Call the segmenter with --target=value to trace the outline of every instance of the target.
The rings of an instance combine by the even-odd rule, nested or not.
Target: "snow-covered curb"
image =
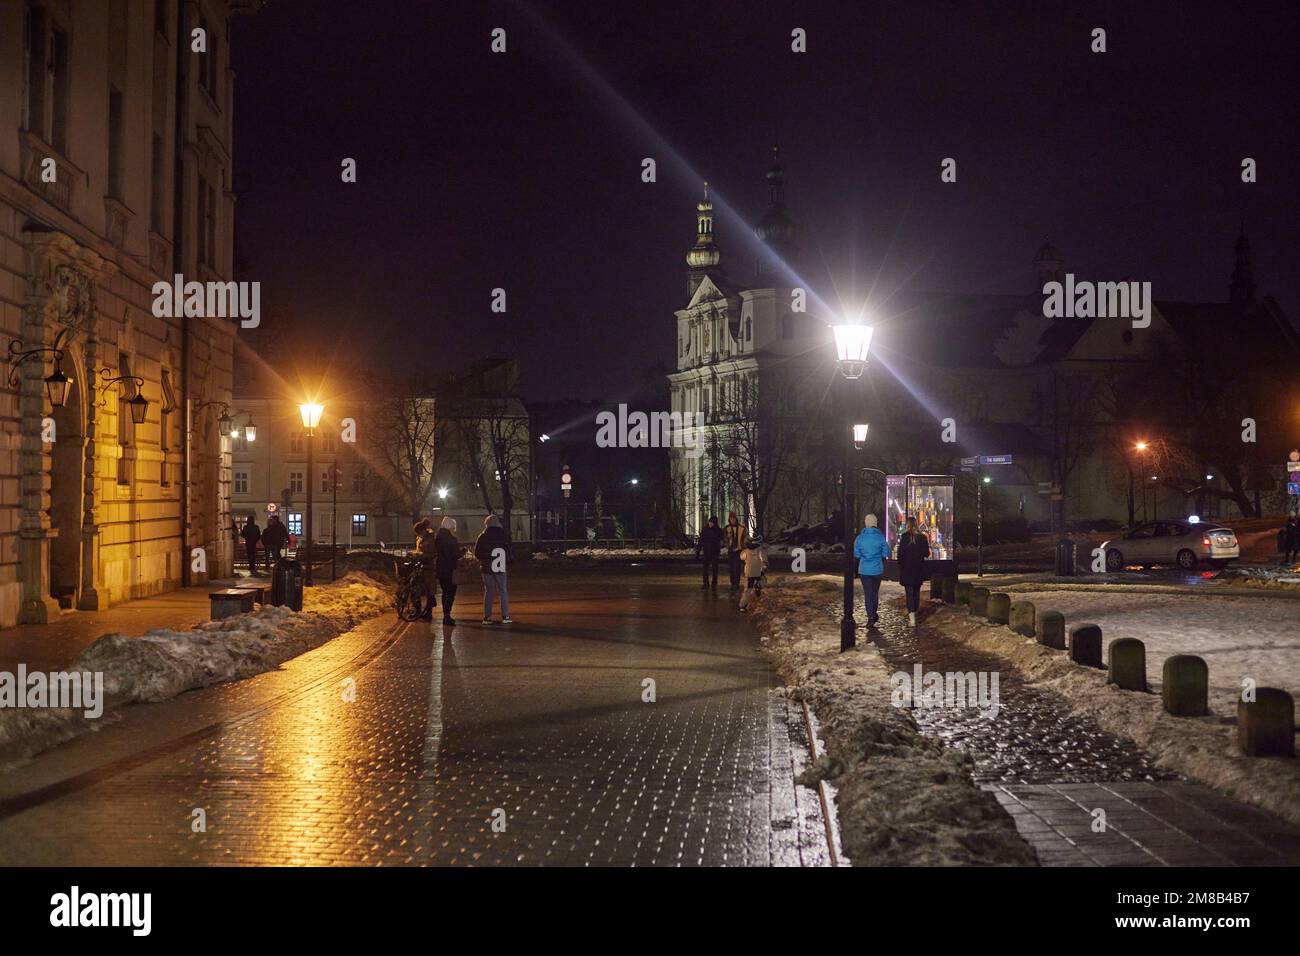
[[[753,614],[764,648],[793,699],[806,701],[821,723],[827,751],[800,781],[814,786],[817,778],[831,779],[837,789],[838,815],[844,852],[857,866],[920,865],[1036,865],[1036,856],[992,795],[973,785],[971,757],[920,734],[909,712],[891,705],[890,670],[876,648],[864,643],[844,654],[839,651],[838,603],[841,584],[828,575],[799,578],[776,577],[765,590]]]
[[[1107,682],[1107,672],[1074,664],[1065,652],[1048,648],[1004,628],[970,616],[965,608],[937,606],[925,622],[950,637],[1007,660],[1020,670],[1031,685],[1063,696],[1076,712],[1090,716],[1105,730],[1129,738],[1153,756],[1157,764],[1225,792],[1239,800],[1263,808],[1300,825],[1300,760],[1279,758],[1253,758],[1242,755],[1235,741],[1235,713],[1215,712],[1213,699],[1211,715],[1203,718],[1179,718],[1165,713],[1159,695],[1122,691]],[[1039,604],[1038,614],[1053,608]]]
[[[184,691],[255,676],[324,643],[393,607],[389,589],[362,573],[352,572],[335,583],[306,591],[303,612],[272,606],[219,620],[201,623],[191,630],[154,629],[136,638],[113,633],[100,637],[65,669],[74,672],[102,673],[107,706],[103,718],[88,720],[81,711],[58,708],[0,710],[0,755],[8,759],[27,756],[96,727],[108,714],[108,709],[136,702],[156,702],[171,699]]]

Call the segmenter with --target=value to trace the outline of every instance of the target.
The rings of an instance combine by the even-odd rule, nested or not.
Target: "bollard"
[[[1035,607],[1033,603],[1028,601],[1016,601],[1011,604],[1009,614],[1009,625],[1012,631],[1026,637],[1035,637]]]
[[[1294,757],[1295,714],[1294,701],[1290,694],[1280,689],[1261,687],[1255,690],[1255,702],[1238,701],[1237,736],[1239,747],[1247,756],[1265,756]]]
[[[974,585],[969,582],[958,581],[955,585],[955,592],[956,604],[959,606],[969,606]]]
[[[1099,625],[1085,623],[1070,628],[1069,649],[1071,660],[1084,666],[1104,668],[1102,656],[1102,632]]]
[[[1142,641],[1134,638],[1121,638],[1109,642],[1109,682],[1124,690],[1147,692],[1145,649]]]
[[[971,592],[969,610],[970,614],[979,617],[986,617],[988,608],[989,589],[984,587],[974,587]]]
[[[951,605],[956,603],[956,591],[957,579],[954,577],[944,577],[942,584],[942,598],[944,603]]]
[[[942,596],[942,578],[938,575],[933,575],[930,581],[930,591],[929,596],[931,600],[940,600]]]
[[[1192,655],[1174,655],[1165,660],[1162,670],[1162,699],[1164,710],[1173,716],[1186,717],[1197,717],[1208,715],[1208,666],[1202,658]]]
[[[1054,649],[1064,650],[1067,646],[1064,614],[1054,611],[1046,611],[1038,621],[1038,643]]]
[[[1008,594],[1001,592],[994,592],[989,595],[987,605],[987,621],[992,624],[1005,625],[1009,623],[1011,600]]]

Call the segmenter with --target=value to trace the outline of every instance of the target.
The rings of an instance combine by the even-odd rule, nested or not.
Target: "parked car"
[[[1108,571],[1117,571],[1128,565],[1148,566],[1157,564],[1176,565],[1183,570],[1192,570],[1202,563],[1222,565],[1240,556],[1238,539],[1231,528],[1184,519],[1148,522],[1137,526],[1121,537],[1104,542],[1102,546]]]

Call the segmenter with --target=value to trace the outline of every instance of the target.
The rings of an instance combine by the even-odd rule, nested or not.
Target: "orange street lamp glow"
[[[299,405],[301,417],[304,427],[310,435],[319,424],[323,411],[323,405],[315,403],[303,403]]]

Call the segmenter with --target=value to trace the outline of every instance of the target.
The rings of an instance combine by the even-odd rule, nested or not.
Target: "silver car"
[[[1120,538],[1107,541],[1102,545],[1107,571],[1118,571],[1126,566],[1175,565],[1184,570],[1194,570],[1200,563],[1223,564],[1240,557],[1238,538],[1229,527],[1179,519],[1144,523],[1137,526]]]

